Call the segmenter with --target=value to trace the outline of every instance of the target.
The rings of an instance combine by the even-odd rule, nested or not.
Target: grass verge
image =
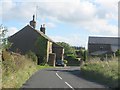
[[[120,78],[119,79],[120,73],[119,71],[118,73],[119,68],[118,70],[119,67],[118,66],[119,60],[118,62],[117,58],[114,60],[106,61],[92,60],[88,62],[85,63],[81,68],[81,73],[84,78],[89,79],[94,81],[105,85],[109,87],[118,87],[119,85],[118,86],[119,82]]]
[[[34,62],[29,58],[28,58],[25,56],[18,54],[12,53],[5,51],[3,53],[2,69],[2,88],[20,88],[24,82],[28,79],[29,79],[29,78],[33,73],[37,71],[36,65],[35,62]]]
[[[42,66],[41,65],[37,65],[37,70],[39,70],[49,68],[53,68],[53,66],[46,65]]]
[[[45,68],[50,68],[51,66],[46,65],[44,66],[36,65],[36,62],[34,62],[35,60],[34,61],[30,58],[27,57],[29,56],[24,56],[19,54],[7,52],[8,51],[4,51],[3,54],[3,60],[1,64],[2,66],[2,88],[18,88],[22,87],[23,84],[37,71]]]

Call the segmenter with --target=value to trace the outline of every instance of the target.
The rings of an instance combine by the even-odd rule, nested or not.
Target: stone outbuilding
[[[114,55],[117,50],[120,49],[120,42],[119,44],[120,40],[120,37],[91,37],[90,35],[88,42],[88,49],[89,55],[98,55],[109,54],[113,54]]]

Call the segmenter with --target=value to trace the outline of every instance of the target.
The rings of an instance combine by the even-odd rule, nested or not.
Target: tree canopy
[[[120,49],[119,49],[115,52],[116,56],[120,56]]]
[[[5,37],[8,30],[7,27],[6,27],[1,24],[0,27],[0,49],[7,49],[11,47],[11,43],[8,41],[6,37]]]
[[[76,55],[75,54],[75,49],[71,47],[68,43],[62,42],[58,42],[56,43],[64,48],[64,55],[66,56],[70,54]]]

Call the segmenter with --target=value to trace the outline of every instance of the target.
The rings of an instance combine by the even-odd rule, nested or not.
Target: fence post
[[[107,58],[107,54],[105,54],[106,56],[106,62],[108,59]]]

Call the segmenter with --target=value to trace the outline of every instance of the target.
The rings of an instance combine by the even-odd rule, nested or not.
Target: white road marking
[[[71,85],[66,82],[64,83],[66,84],[71,88],[74,90],[74,89]]]
[[[61,80],[63,79],[57,74],[59,73],[56,73],[56,74]]]
[[[74,89],[69,83],[65,82],[65,84],[69,86],[72,90],[74,90]],[[56,73],[57,77],[61,79],[62,81],[62,78],[57,74],[59,73]],[[58,70],[57,72],[59,72]]]

